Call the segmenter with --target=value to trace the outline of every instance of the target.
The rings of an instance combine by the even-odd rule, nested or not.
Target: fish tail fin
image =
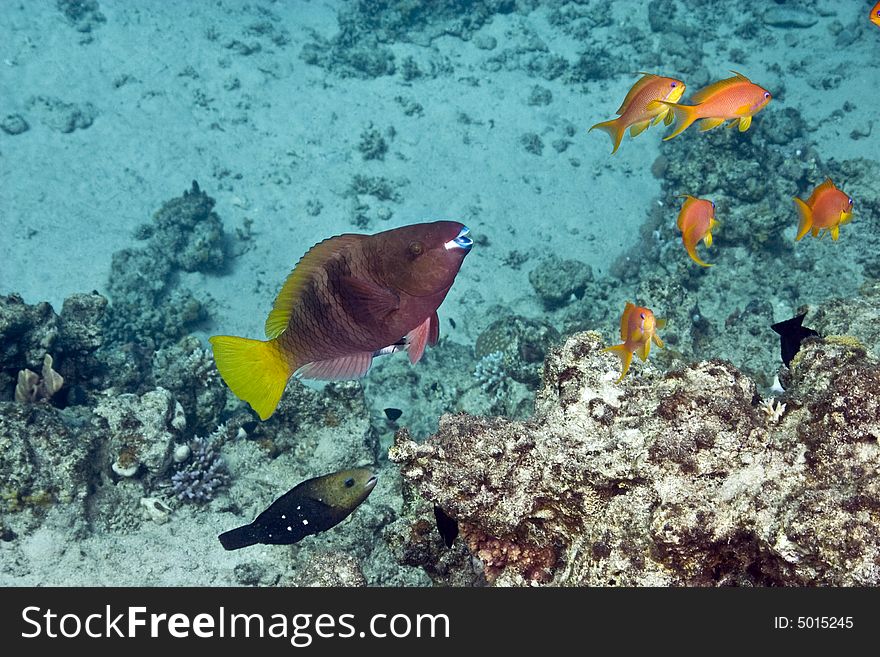
[[[707,263],[700,259],[696,252],[696,246],[697,242],[687,239],[691,235],[686,235],[683,241],[687,252],[691,259],[699,265],[703,267],[707,267],[714,266],[709,263]]]
[[[250,546],[259,543],[259,538],[253,530],[252,525],[249,524],[221,533],[218,538],[225,550],[234,550]]]
[[[627,373],[631,363],[633,352],[626,348],[626,344],[621,344],[615,346],[609,347],[602,350],[602,351],[615,353],[620,358],[622,366],[622,370],[621,374],[617,380],[618,384],[623,379]]]
[[[795,197],[794,201],[799,213],[799,222],[796,240],[797,241],[801,240],[812,228],[813,222],[812,210],[804,201],[799,198]]]
[[[616,153],[621,143],[627,127],[618,118],[596,124],[591,127],[588,132],[594,129],[599,129],[605,131],[611,137],[613,144],[612,154]]]
[[[663,138],[664,141],[668,141],[681,133],[685,130],[699,118],[698,113],[697,106],[684,105],[665,101],[658,101],[671,109],[675,115],[676,125],[672,133]]]
[[[263,421],[271,416],[278,404],[293,369],[278,344],[276,340],[263,341],[231,336],[213,336],[209,340],[213,347],[214,357],[218,369],[223,379],[235,395],[249,403]]]

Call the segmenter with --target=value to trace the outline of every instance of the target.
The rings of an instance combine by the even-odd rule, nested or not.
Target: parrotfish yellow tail
[[[614,119],[596,124],[589,129],[588,132],[594,129],[599,129],[605,131],[611,137],[613,144],[612,154],[616,153],[621,143],[627,127],[620,119]]]
[[[700,118],[696,106],[683,105],[666,101],[657,101],[669,107],[673,112],[677,121],[674,131],[663,139],[665,142],[680,134]]]
[[[223,379],[235,395],[249,403],[263,421],[271,416],[278,404],[293,370],[276,339],[265,341],[229,336],[213,336],[209,340],[213,347],[214,360]]]
[[[799,213],[799,223],[796,241],[801,240],[811,229],[813,225],[813,214],[811,209],[804,201],[796,197],[792,200],[794,200]]]
[[[615,353],[620,358],[622,366],[622,371],[616,382],[619,383],[623,380],[627,373],[631,363],[633,352],[628,349],[624,343],[616,346],[609,347],[602,350],[602,351]]]

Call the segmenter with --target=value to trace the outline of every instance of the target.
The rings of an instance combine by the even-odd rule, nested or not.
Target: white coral
[[[762,401],[760,405],[762,410],[766,414],[768,422],[772,424],[778,423],[785,411],[786,405],[773,398],[769,398]]]

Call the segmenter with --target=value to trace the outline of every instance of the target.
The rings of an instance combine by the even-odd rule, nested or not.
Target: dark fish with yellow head
[[[446,297],[464,259],[473,244],[468,228],[456,221],[440,221],[400,227],[372,235],[346,234],[326,239],[310,249],[291,272],[278,295],[265,324],[267,341],[228,336],[210,337],[217,367],[225,382],[238,397],[248,402],[264,421],[273,414],[290,376],[324,380],[356,379],[366,375],[375,356],[405,350],[413,364],[419,361],[427,345],[435,345],[439,337],[439,323],[436,311]]]
[[[328,530],[343,521],[367,498],[375,486],[377,478],[369,468],[357,468],[337,472],[310,479],[299,484],[276,500],[251,523],[220,534],[218,538],[226,550],[233,550],[257,544],[293,544],[308,536]]]

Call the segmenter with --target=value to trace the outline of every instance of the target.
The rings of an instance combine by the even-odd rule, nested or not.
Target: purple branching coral
[[[172,492],[181,502],[206,503],[214,499],[220,490],[229,484],[229,473],[226,465],[219,453],[218,447],[213,439],[196,436],[191,444],[191,457],[171,476]]]

